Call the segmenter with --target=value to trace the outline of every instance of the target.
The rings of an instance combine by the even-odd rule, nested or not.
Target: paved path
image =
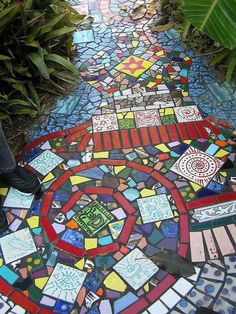
[[[96,20],[104,37],[102,46],[92,31],[84,31],[77,34],[74,40],[83,41],[86,58],[81,54],[78,64],[85,89],[76,91],[78,98],[73,98],[57,107],[57,115],[65,120],[65,127],[71,117],[71,125],[75,124],[75,110],[92,91],[90,118],[74,127],[41,137],[26,147],[19,159],[20,163],[36,173],[42,181],[43,193],[35,197],[23,195],[14,190],[1,186],[0,193],[10,224],[9,230],[0,238],[0,313],[73,313],[106,314],[119,313],[128,314],[195,313],[198,307],[203,306],[211,308],[220,313],[233,313],[235,309],[236,277],[236,237],[235,214],[236,210],[235,161],[235,149],[216,127],[207,121],[189,94],[188,76],[192,63],[192,59],[181,50],[164,49],[150,32],[145,19],[135,23],[127,17],[118,16],[119,9],[116,1],[90,2],[90,11],[96,15]],[[150,256],[163,250],[177,254],[194,263],[196,274],[190,277],[177,277],[159,267],[150,260]],[[110,37],[105,36],[105,25]]]

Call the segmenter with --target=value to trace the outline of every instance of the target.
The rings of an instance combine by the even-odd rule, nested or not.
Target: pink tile
[[[190,232],[190,240],[191,256],[192,262],[198,262],[205,261],[205,256],[203,240],[202,232]]]
[[[211,230],[204,230],[203,233],[205,241],[207,246],[208,252],[210,259],[216,259],[218,258],[218,254],[217,249],[215,245],[215,243]]]
[[[213,231],[216,238],[218,244],[220,248],[222,255],[225,255],[234,253],[235,251],[227,233],[224,227],[217,227],[219,228],[214,228]]]

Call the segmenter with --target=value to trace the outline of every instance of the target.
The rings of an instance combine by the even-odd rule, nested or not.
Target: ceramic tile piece
[[[165,308],[165,305],[159,300],[157,301],[151,305],[148,309],[148,313],[154,314],[158,313],[159,314],[166,314],[170,311],[169,310],[166,306]]]
[[[0,238],[0,243],[6,263],[9,263],[19,259],[37,251],[36,247],[30,232],[28,228],[25,228]]]
[[[115,69],[126,74],[136,77],[138,77],[153,65],[153,63],[140,58],[135,56],[130,56],[115,67]]]
[[[77,269],[64,265],[58,262],[50,277],[43,291],[44,294],[63,300],[72,303],[75,301],[81,287],[86,277],[86,273]]]
[[[170,169],[172,171],[178,174],[183,177],[188,179],[204,187],[208,185],[208,184],[219,170],[223,163],[222,161],[201,151],[198,149],[190,146],[184,153]]]
[[[224,257],[224,261],[226,266],[227,272],[229,274],[236,274],[236,256],[234,255],[232,256],[230,256]]]
[[[105,207],[98,202],[97,201],[93,201],[82,209],[81,211],[76,214],[73,218],[81,227],[84,230],[90,235],[88,236],[92,236],[95,234],[110,222],[112,221],[114,217],[107,211]]]
[[[190,232],[190,240],[191,258],[192,262],[196,262],[205,261],[205,256],[203,240],[202,232]]]
[[[136,124],[137,128],[145,127],[149,127],[154,126],[161,125],[160,117],[158,111],[156,110],[146,110],[144,111],[138,111],[134,113],[135,119]]]
[[[76,44],[80,44],[85,43],[92,42],[94,41],[94,37],[93,30],[80,30],[73,33],[73,43]]]
[[[168,291],[164,293],[160,298],[160,299],[167,307],[171,309],[172,308],[181,300],[181,298],[174,290],[170,288],[170,289],[166,290]]]
[[[140,199],[137,200],[140,211],[142,217],[143,223],[147,223],[166,219],[171,218],[173,217],[173,213],[170,204],[166,195],[162,193],[162,195],[153,196]]]
[[[230,254],[235,253],[235,251],[230,239],[224,227],[222,226],[223,227],[214,228],[213,231],[217,241],[218,245],[220,248],[221,252],[223,256],[226,255]]]
[[[28,209],[31,208],[32,203],[34,199],[34,195],[26,194],[22,193],[15,189],[11,187],[4,202],[3,207],[18,208]]]
[[[159,268],[149,259],[137,248],[136,248],[132,251],[120,261],[113,267],[116,272],[135,290],[139,289],[142,286],[157,272]]]
[[[46,150],[37,157],[30,162],[29,165],[43,175],[46,175],[51,171],[57,166],[63,162],[63,159],[55,154],[48,150]]]
[[[202,120],[202,118],[197,106],[193,105],[195,106],[188,106],[176,107],[174,108],[175,114],[177,118],[178,122],[186,122],[197,121]]]
[[[214,241],[213,235],[211,230],[203,230],[203,234],[207,248],[210,259],[216,259],[218,258],[218,254],[217,249],[215,243],[215,239]]]
[[[173,289],[183,296],[184,296],[191,290],[193,286],[190,282],[183,278],[181,278],[173,285]]]
[[[93,131],[96,132],[103,132],[107,131],[118,130],[119,129],[118,122],[116,115],[117,114],[108,114],[106,115],[94,116],[92,117],[93,127]]]

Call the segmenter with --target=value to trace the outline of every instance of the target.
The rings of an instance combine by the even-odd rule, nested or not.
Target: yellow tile
[[[135,49],[138,45],[140,43],[137,41],[132,41],[132,45]]]
[[[225,171],[221,171],[220,174],[225,177],[227,176],[227,172]]]
[[[50,277],[43,277],[39,278],[36,278],[35,281],[35,286],[39,288],[41,290],[43,289],[47,282],[49,278]]]
[[[222,157],[227,155],[231,153],[223,149],[221,149],[213,156],[218,157]]]
[[[194,190],[196,192],[202,188],[202,187],[195,183],[190,181],[190,183]]]
[[[185,97],[186,97],[190,94],[188,92],[184,91],[182,91],[182,95]]]
[[[156,77],[156,79],[162,79],[162,75],[160,74],[159,73]]]
[[[75,267],[81,270],[83,270],[85,262],[85,260],[83,257],[82,259],[78,261],[78,262],[74,264]]]
[[[126,74],[136,77],[140,76],[143,73],[153,65],[155,63],[150,62],[135,56],[131,56],[127,58],[122,62],[115,67],[115,69]]]
[[[0,258],[0,268],[3,264],[3,260],[4,259]]]
[[[155,147],[163,152],[170,152],[170,149],[164,144],[159,144],[155,146]]]
[[[146,189],[142,189],[140,193],[142,197],[146,197],[156,195],[155,191],[154,190]]]
[[[184,140],[183,142],[186,144],[190,145],[192,141],[193,140]]]
[[[130,119],[134,118],[134,113],[133,112],[129,112],[124,116],[128,119],[129,118]]]
[[[186,56],[187,57],[182,58],[186,61],[190,60],[190,58]]]
[[[127,287],[123,280],[113,271],[108,275],[104,281],[104,285],[109,289],[120,292],[124,292],[125,291]]]
[[[117,115],[117,119],[121,120],[124,119],[124,115],[122,113],[118,113]]]
[[[151,88],[157,85],[155,82],[149,82],[147,85],[147,87]]]
[[[100,105],[100,107],[104,107],[108,105],[108,103],[106,102],[102,102]]]
[[[74,185],[89,181],[92,179],[90,179],[85,177],[79,176],[71,176],[70,179],[72,185]]]
[[[51,173],[50,173],[43,179],[42,183],[44,183],[50,181],[56,177]]]
[[[163,56],[164,55],[164,51],[162,50],[160,51],[157,53],[156,52],[156,56]]]
[[[155,222],[155,225],[159,228],[161,224],[161,221],[157,221],[159,222]]]
[[[148,163],[148,159],[143,159],[143,162],[146,166]]]
[[[91,85],[93,85],[97,83],[99,81],[86,81]]]
[[[137,32],[133,32],[133,37],[135,38],[139,38],[139,34]]]
[[[166,108],[165,110],[165,114],[168,115],[175,113],[174,112],[173,108]]]
[[[87,250],[95,248],[97,248],[97,238],[85,238],[85,249]]]
[[[149,283],[148,283],[143,286],[145,287],[143,287],[145,292],[149,292],[150,288],[149,287]]]
[[[31,217],[27,219],[27,222],[29,226],[32,230],[32,228],[37,228],[39,225],[39,216],[31,216]]]
[[[109,152],[107,151],[102,152],[94,153],[94,159],[98,159],[103,158],[105,159],[109,157]]]
[[[179,213],[177,211],[173,211],[174,218],[175,217],[179,217]]]
[[[177,75],[170,75],[170,78],[173,79],[177,77]]]
[[[5,196],[7,195],[8,189],[9,188],[0,188],[0,195]]]
[[[122,171],[122,170],[126,168],[126,166],[115,166],[114,169],[114,173],[117,174]]]

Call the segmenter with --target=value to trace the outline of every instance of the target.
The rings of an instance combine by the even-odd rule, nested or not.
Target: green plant
[[[64,0],[25,0],[21,1],[7,0],[0,0],[0,40],[1,44],[0,49],[0,119],[9,119],[10,115],[17,115],[22,114],[34,117],[40,113],[41,109],[41,99],[42,93],[49,92],[58,94],[64,91],[62,82],[73,83],[77,79],[78,71],[76,67],[70,62],[69,58],[72,52],[72,33],[83,18],[71,7]]]

